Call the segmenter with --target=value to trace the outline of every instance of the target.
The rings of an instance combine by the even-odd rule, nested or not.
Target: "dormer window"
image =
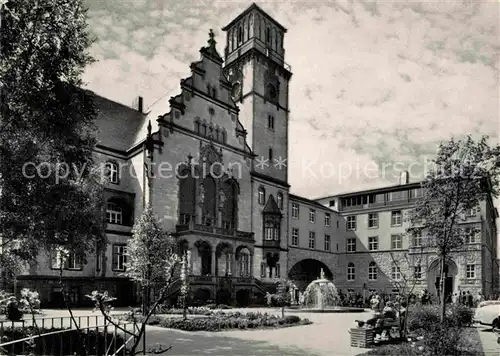
[[[107,162],[106,164],[106,168],[107,172],[110,182],[114,184],[118,184],[119,182],[119,175],[118,164],[114,162]]]

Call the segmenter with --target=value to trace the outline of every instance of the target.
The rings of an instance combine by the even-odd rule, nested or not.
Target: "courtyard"
[[[361,313],[304,313],[296,314],[313,321],[311,325],[278,329],[254,330],[239,330],[219,332],[188,332],[153,326],[147,326],[146,340],[148,348],[160,344],[164,346],[172,345],[172,349],[166,354],[175,356],[202,355],[217,355],[226,356],[246,355],[251,356],[265,355],[272,356],[276,355],[299,356],[343,356],[364,354],[368,349],[355,348],[351,347],[348,330],[355,325],[355,320],[368,318],[372,314],[369,312]],[[486,328],[477,327],[485,356],[500,354],[500,345],[496,344],[497,336]],[[230,309],[232,311],[249,312],[247,311],[273,313],[278,315],[281,311],[277,308],[252,308],[250,309]],[[69,315],[67,310],[43,310],[44,317],[65,317]],[[73,310],[76,317],[80,316],[97,315],[88,309]],[[118,310],[114,313],[121,313],[126,310]],[[287,311],[290,316],[294,311]]]

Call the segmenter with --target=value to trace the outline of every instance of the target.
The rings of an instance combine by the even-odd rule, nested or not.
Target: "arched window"
[[[196,119],[195,122],[195,132],[199,134],[201,129],[201,127],[200,123],[198,119]]]
[[[283,209],[283,194],[280,192],[278,192],[277,197],[277,202],[279,209]]]
[[[215,131],[215,140],[219,142],[221,140],[220,137],[220,133],[219,128],[216,128]]]
[[[265,93],[266,99],[271,101],[276,100],[277,96],[277,92],[276,88],[273,84],[269,83],[266,86],[266,91]]]
[[[123,224],[123,211],[122,207],[117,204],[113,202],[108,202],[106,208],[106,220],[108,223],[115,224]]]
[[[259,187],[258,192],[258,203],[262,205],[266,204],[265,203],[265,189],[263,187]]]
[[[226,131],[224,129],[221,133],[221,141],[224,143],[226,143],[227,137]]]
[[[202,123],[201,128],[201,135],[206,136],[207,134],[207,127],[206,123]]]
[[[352,281],[355,280],[355,266],[352,262],[348,264],[347,271],[347,279],[348,281]]]
[[[377,266],[375,262],[371,262],[369,265],[368,272],[368,279],[371,281],[377,280],[378,276],[378,271]]]
[[[110,182],[114,184],[118,184],[119,182],[119,173],[118,164],[115,162],[107,162],[106,165],[106,169],[108,177]]]
[[[248,249],[246,248],[242,248],[239,252],[237,258],[238,258],[239,266],[239,275],[242,277],[251,276],[251,255]]]
[[[238,29],[238,45],[240,45],[243,41],[243,27],[240,25]]]

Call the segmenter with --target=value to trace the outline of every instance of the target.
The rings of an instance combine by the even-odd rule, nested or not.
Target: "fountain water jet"
[[[363,312],[364,308],[340,307],[340,298],[337,289],[332,281],[326,279],[323,269],[321,269],[320,276],[317,280],[312,281],[307,287],[304,293],[302,305],[300,307],[297,311],[317,313],[328,313]]]

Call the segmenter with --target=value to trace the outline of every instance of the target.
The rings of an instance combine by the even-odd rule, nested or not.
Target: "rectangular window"
[[[476,216],[476,208],[471,208],[473,209],[468,209],[466,212],[466,216],[468,217],[472,217]]]
[[[469,279],[474,279],[476,277],[475,274],[475,265],[467,265],[466,268],[466,278]]]
[[[330,235],[325,235],[324,246],[325,251],[330,251]]]
[[[469,244],[473,244],[476,243],[476,235],[474,229],[470,228],[465,228],[465,243]]]
[[[309,234],[309,247],[310,249],[314,249],[315,247],[315,232],[310,231]]]
[[[372,213],[368,214],[368,227],[371,228],[378,228],[378,213]]]
[[[311,223],[315,223],[315,211],[314,209],[310,209],[309,214],[309,222]]]
[[[356,238],[348,238],[347,241],[347,252],[356,252]]]
[[[334,200],[330,200],[329,203],[329,207],[334,207],[335,205],[335,201]]]
[[[403,225],[402,224],[402,213],[399,209],[398,211],[392,211],[391,214],[391,226],[395,227]]]
[[[292,210],[291,214],[293,219],[298,219],[299,217],[299,204],[295,203],[292,203]]]
[[[268,128],[270,129],[274,129],[274,117],[272,115],[268,115]]]
[[[325,222],[324,220],[325,226],[329,227],[330,225],[331,216],[330,213],[325,213]]]
[[[81,270],[82,268],[82,260],[81,256],[75,253],[70,253],[67,259],[65,268],[67,269],[74,270]]]
[[[378,238],[377,236],[373,236],[368,238],[368,247],[370,251],[377,251],[378,249]]]
[[[356,216],[347,216],[346,227],[346,229],[352,231],[356,230]]]
[[[292,246],[298,246],[299,242],[299,229],[297,228],[292,228]]]
[[[402,249],[402,236],[400,235],[391,235],[391,249]]]
[[[354,281],[355,279],[355,267],[353,266],[348,266],[347,271],[347,280],[350,281]]]
[[[269,152],[268,155],[269,161],[272,161],[273,159],[273,149],[271,148],[269,148]]]
[[[125,245],[120,245],[116,244],[112,246],[113,250],[112,263],[112,270],[115,271],[124,271],[125,269],[125,265],[127,261],[126,255],[127,251],[127,246]]]
[[[421,265],[416,265],[418,266],[414,266],[414,278],[417,279],[422,279],[422,270]]]
[[[393,264],[391,268],[391,276],[394,281],[400,281],[401,279],[401,273],[400,269],[397,265]]]
[[[278,263],[277,262],[276,267],[275,276],[276,278],[280,278],[280,264]]]

